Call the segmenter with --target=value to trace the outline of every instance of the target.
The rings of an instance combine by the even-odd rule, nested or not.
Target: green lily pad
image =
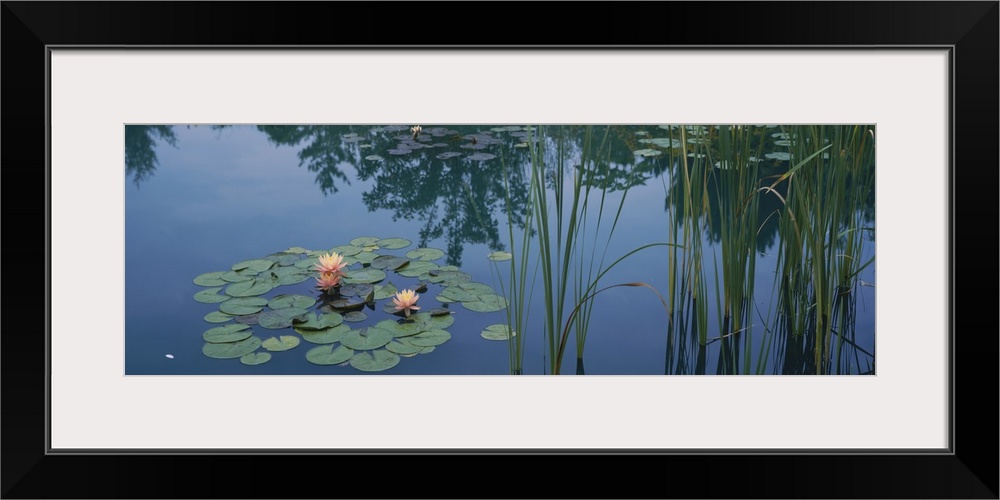
[[[401,323],[390,319],[379,322],[375,327],[375,328],[390,332],[394,338],[406,337],[417,334],[425,330],[421,325],[415,321],[405,321]]]
[[[257,312],[259,313],[244,315],[240,315],[235,317],[235,321],[238,323],[248,325],[255,325],[258,323],[258,319],[261,313]]]
[[[419,324],[423,330],[440,329],[446,329],[452,325],[455,321],[453,315],[449,315],[433,316],[426,312],[423,312],[412,315],[411,319]]]
[[[429,271],[426,279],[434,283],[440,283],[448,286],[471,281],[472,277],[470,274],[456,270],[448,270],[446,271],[438,269]]]
[[[512,259],[512,255],[510,252],[500,251],[496,251],[491,253],[487,257],[488,259],[494,261],[506,261]]]
[[[300,274],[296,273],[294,274],[287,274],[280,277],[277,283],[279,285],[291,285],[300,283],[305,281],[313,277],[308,274]]]
[[[225,295],[217,293],[223,289],[222,287],[215,287],[202,290],[194,294],[194,300],[204,303],[220,303],[228,300],[232,297]]]
[[[408,246],[412,243],[411,241],[403,238],[387,238],[379,240],[374,244],[384,249],[389,249],[391,250],[404,248]]]
[[[351,311],[343,314],[344,322],[361,322],[367,319],[367,314],[363,312],[359,311]]]
[[[445,304],[459,302],[440,295],[439,295],[435,297],[438,301]]]
[[[203,338],[206,342],[213,343],[225,343],[239,341],[247,338],[251,336],[253,332],[248,325],[235,323],[212,328],[203,333]]]
[[[278,262],[279,266],[286,266],[284,267],[295,265],[293,264],[302,258],[299,255],[285,254],[278,257]]]
[[[435,329],[422,332],[414,336],[408,338],[408,342],[413,345],[423,347],[430,347],[439,345],[444,343],[451,339],[451,334],[445,330]]]
[[[648,157],[657,156],[662,154],[662,151],[658,150],[650,149],[642,149],[638,150],[632,152],[637,156]]]
[[[352,297],[342,297],[331,301],[327,304],[332,312],[342,311],[346,311],[350,309],[358,308],[367,303],[366,297],[354,296]]]
[[[225,293],[233,297],[245,297],[258,296],[266,293],[270,291],[274,288],[274,283],[267,281],[254,280],[230,284],[226,289]]]
[[[239,271],[245,269],[251,269],[259,273],[269,269],[276,263],[266,259],[253,259],[239,262],[235,264],[230,268],[234,271]]]
[[[370,354],[367,352],[356,354],[350,358],[350,364],[355,368],[362,371],[371,372],[383,371],[391,368],[395,366],[399,363],[400,359],[398,355],[383,349],[379,349]]]
[[[300,254],[307,253],[309,250],[302,247],[294,246],[295,247],[290,247],[290,248],[283,251],[283,253],[292,254]]]
[[[363,251],[351,257],[358,262],[365,264],[369,264],[380,255],[369,250],[363,250]]]
[[[478,295],[489,294],[494,294],[495,292],[493,288],[489,285],[483,283],[475,282],[464,282],[457,285],[460,289],[474,293]]]
[[[387,276],[385,272],[379,269],[366,268],[349,271],[341,281],[346,284],[365,283],[376,283],[384,280]]]
[[[369,155],[365,157],[365,160],[370,161],[380,161],[378,162],[384,161],[384,158],[378,155]]]
[[[352,245],[341,245],[330,249],[330,252],[334,253],[338,253],[344,257],[356,255],[363,250],[358,246]]]
[[[227,314],[220,311],[214,311],[209,313],[204,316],[204,321],[212,323],[224,323],[234,319],[236,316]]]
[[[206,343],[203,347],[203,354],[209,357],[219,359],[226,359],[239,358],[254,351],[261,346],[261,340],[257,337],[252,336],[236,342],[224,343]]]
[[[240,357],[240,363],[247,365],[257,365],[262,364],[267,362],[271,359],[272,355],[267,352],[261,352],[257,353],[251,353],[244,355]]]
[[[361,330],[352,330],[344,334],[341,340],[342,344],[350,348],[357,350],[370,350],[377,349],[386,345],[394,338],[392,333],[375,327]]]
[[[340,290],[341,295],[347,297],[356,296],[364,298],[374,291],[374,285],[367,283],[356,283],[342,286]]]
[[[293,320],[293,324],[296,330],[322,330],[340,325],[343,321],[343,316],[335,312],[316,315],[317,314],[308,314],[305,319],[297,318]]]
[[[354,351],[344,346],[338,346],[335,350],[333,345],[323,345],[309,350],[306,354],[307,361],[319,365],[336,365],[348,361],[354,355]]]
[[[280,278],[289,275],[297,275],[301,274],[312,275],[312,272],[309,270],[301,269],[292,265],[282,267],[277,267],[268,271],[264,274],[272,274]]]
[[[272,309],[295,308],[308,308],[314,305],[317,301],[313,298],[305,295],[293,294],[281,294],[274,297],[268,302],[268,306]]]
[[[442,316],[449,315],[453,312],[449,309],[445,308],[435,308],[426,312],[432,316]]]
[[[300,344],[300,339],[293,335],[283,335],[279,337],[281,338],[273,337],[267,339],[262,342],[262,347],[269,351],[285,351],[294,348]]]
[[[481,335],[484,339],[496,341],[507,341],[510,337],[510,330],[508,326],[504,324],[494,324],[486,327],[481,333]]]
[[[258,318],[257,324],[263,328],[272,329],[284,329],[290,327],[293,321],[292,317],[287,316],[280,311],[269,311],[261,314]]]
[[[400,355],[411,355],[418,354],[423,348],[419,346],[415,346],[411,344],[407,344],[394,340],[385,346],[387,351]]]
[[[408,264],[410,260],[402,257],[387,255],[381,255],[371,261],[371,268],[397,270]]]
[[[417,248],[419,249],[412,250],[406,253],[406,256],[412,259],[427,261],[431,261],[436,260],[444,256],[445,254],[443,250],[432,248]]]
[[[478,301],[480,296],[477,293],[462,289],[456,286],[451,286],[444,289],[438,296],[439,300],[441,297],[460,302]]]
[[[478,301],[462,302],[462,305],[468,309],[477,312],[493,312],[501,310],[507,307],[507,302],[505,298],[499,295],[493,294],[486,294],[484,295],[480,295]]]
[[[253,280],[257,272],[252,270],[244,270],[239,272],[233,271],[229,271],[222,274],[221,277],[224,281],[231,283],[235,283]]]
[[[220,271],[218,272],[211,272],[202,274],[193,279],[194,283],[201,286],[223,286],[229,283],[224,280],[220,277],[226,272]]]
[[[259,297],[241,297],[239,298],[232,298],[220,304],[219,309],[225,313],[235,315],[243,315],[254,314],[262,310],[268,301]]]
[[[318,257],[310,257],[297,261],[292,267],[301,269],[305,271],[312,271],[315,266],[320,263]]]
[[[393,296],[399,291],[392,282],[388,282],[384,285],[375,285],[374,290],[374,300],[383,300]]]
[[[315,344],[330,344],[341,341],[343,335],[352,330],[346,325],[342,324],[334,327],[321,330],[301,330],[295,327],[295,331],[302,335],[303,340]]]
[[[380,238],[372,237],[360,237],[350,240],[350,244],[357,247],[371,246],[376,245]]]
[[[436,270],[438,266],[435,263],[427,261],[421,261],[412,261],[405,267],[397,271],[398,274],[402,276],[414,278],[421,276],[423,274],[433,270]]]

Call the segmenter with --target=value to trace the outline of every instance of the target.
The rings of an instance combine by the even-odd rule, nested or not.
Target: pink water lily
[[[315,265],[314,269],[322,274],[329,274],[342,275],[344,274],[342,270],[346,265],[343,260],[343,256],[335,252],[319,256],[319,263]]]
[[[415,304],[419,296],[413,290],[405,289],[396,293],[393,301],[395,304],[395,312],[404,311],[407,318],[409,316],[411,310],[418,310],[421,308],[415,305]]]
[[[316,278],[317,283],[317,287],[325,291],[329,291],[332,288],[338,286],[341,276],[340,274],[332,273],[322,273],[320,277]]]

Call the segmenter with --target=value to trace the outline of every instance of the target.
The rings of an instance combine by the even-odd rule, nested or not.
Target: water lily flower
[[[413,138],[416,139],[422,131],[422,127],[419,125],[417,125],[410,128],[410,129],[413,135]]]
[[[410,310],[418,310],[421,308],[415,305],[415,304],[419,296],[413,290],[405,289],[396,293],[392,301],[396,304],[395,307],[396,312],[404,311],[407,318],[410,314]]]
[[[327,274],[344,275],[342,268],[346,265],[343,261],[343,256],[335,252],[331,253],[325,254],[319,257],[319,263],[313,268],[323,274]]]
[[[329,291],[332,288],[338,286],[341,276],[340,274],[332,273],[322,273],[320,277],[316,278],[317,283],[317,287],[325,291]]]

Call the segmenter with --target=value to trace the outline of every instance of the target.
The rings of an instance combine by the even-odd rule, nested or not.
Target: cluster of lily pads
[[[245,365],[268,363],[274,353],[295,349],[303,341],[317,345],[305,353],[307,361],[319,365],[349,365],[361,371],[382,371],[393,367],[404,357],[426,354],[452,338],[447,330],[455,321],[450,304],[460,304],[469,312],[495,312],[507,307],[506,299],[496,293],[489,285],[472,281],[472,276],[455,266],[441,265],[433,262],[444,257],[444,251],[432,248],[416,248],[400,256],[389,252],[410,247],[411,241],[401,238],[360,237],[328,250],[310,250],[297,246],[261,258],[236,262],[229,270],[204,273],[193,279],[194,283],[205,288],[194,295],[195,301],[218,304],[219,309],[204,316],[206,322],[223,324],[204,331],[203,353],[209,358],[238,359]],[[299,284],[317,278],[316,268],[321,256],[334,253],[341,255],[345,266],[339,285],[326,291],[316,290],[309,295],[301,293],[270,293],[280,287]],[[402,284],[402,278],[416,279],[418,283],[407,287],[427,296],[431,287],[437,290],[435,298],[445,307],[424,308],[415,314],[399,310],[390,299],[400,296],[402,289],[391,281],[390,275]],[[506,340],[508,331],[503,324],[489,326],[481,337],[493,340]],[[385,302],[380,309],[390,317],[377,321],[369,321],[369,312],[378,311],[378,302]],[[487,257],[493,260],[507,260],[511,254],[495,252]],[[261,339],[263,330],[274,330],[276,335]]]

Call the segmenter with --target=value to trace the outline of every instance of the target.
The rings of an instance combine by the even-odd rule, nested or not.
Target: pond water
[[[874,126],[460,125],[422,124],[418,130],[409,125],[265,126],[152,125],[126,127],[125,226],[125,369],[127,375],[232,374],[398,375],[615,374],[874,374],[875,360]],[[326,293],[317,288],[316,258],[334,250],[347,262],[341,282]],[[419,310],[409,317],[392,309],[393,291],[417,288]]]

